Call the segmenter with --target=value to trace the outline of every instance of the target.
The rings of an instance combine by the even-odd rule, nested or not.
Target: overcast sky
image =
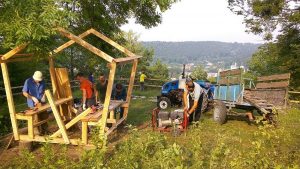
[[[227,0],[182,0],[172,5],[171,9],[163,13],[163,20],[161,24],[156,27],[149,29],[145,29],[143,26],[135,24],[135,20],[131,19],[129,24],[124,25],[121,29],[127,31],[132,30],[140,35],[140,40],[143,41],[212,41],[235,42],[242,42],[263,43],[262,37],[251,34],[245,33],[245,27],[242,16],[238,16],[232,13],[227,7]]]

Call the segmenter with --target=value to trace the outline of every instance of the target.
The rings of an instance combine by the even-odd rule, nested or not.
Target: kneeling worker
[[[189,122],[195,121],[199,121],[200,120],[202,104],[203,100],[203,92],[204,92],[200,85],[194,82],[190,79],[188,78],[186,81],[186,83],[183,96],[183,100],[184,110],[187,111],[187,115],[189,119]]]

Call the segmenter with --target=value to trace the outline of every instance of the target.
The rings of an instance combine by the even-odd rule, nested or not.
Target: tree
[[[235,14],[244,16],[244,20],[246,24],[247,31],[256,34],[263,34],[266,40],[272,40],[272,33],[278,28],[282,30],[286,28],[295,29],[299,30],[300,16],[300,4],[298,0],[228,0],[228,6]]]
[[[177,0],[119,0],[117,1],[103,0],[16,0],[0,0],[0,42],[1,54],[4,53],[17,46],[24,43],[29,43],[27,51],[35,54],[36,58],[47,57],[54,48],[66,41],[61,36],[57,36],[56,28],[61,27],[66,28],[76,34],[81,33],[92,27],[121,44],[123,44],[127,41],[121,35],[120,26],[128,22],[128,18],[136,18],[136,22],[148,28],[158,25],[161,21],[162,17],[162,12],[166,11]],[[85,72],[102,71],[106,68],[106,63],[87,50],[82,50],[81,46],[75,45],[61,52],[56,58],[57,65],[69,68],[72,76],[74,69]],[[84,39],[103,51],[114,57],[119,57],[123,56],[116,50],[113,47],[93,36],[89,36]],[[152,51],[147,49],[142,55],[151,55]],[[21,79],[26,77],[20,77]]]
[[[195,68],[194,68],[191,74],[191,78],[198,80],[206,80],[207,78],[207,72],[205,71],[203,66],[201,65],[199,65]]]
[[[291,72],[291,86],[296,87],[300,85],[299,75],[300,71],[299,61],[300,57],[300,2],[297,0],[228,0],[230,9],[238,15],[243,15],[248,31],[257,34],[263,34],[266,40],[272,40],[272,32],[279,28],[278,36],[276,37],[276,41],[264,45],[258,52],[253,55],[253,57],[249,63],[250,69],[254,73],[262,75],[267,75],[273,73]]]
[[[157,60],[152,66],[148,67],[148,68],[146,72],[147,75],[152,78],[157,79],[164,79],[164,80],[168,79],[169,75],[169,72],[166,64],[164,64],[159,60]]]
[[[108,36],[111,37],[120,32],[120,26],[128,22],[128,19],[132,17],[136,18],[136,22],[139,23],[148,28],[158,25],[161,21],[162,18],[161,13],[169,9],[172,3],[176,2],[176,0],[130,0],[132,1],[124,0],[115,1],[105,0],[21,0],[2,0],[0,3],[0,31],[1,43],[6,49],[11,48],[24,43],[31,43],[30,48],[33,51],[49,51],[52,49],[49,45],[53,42],[57,42],[53,36],[57,34],[54,28],[61,27],[72,29],[76,33],[80,33],[88,28],[93,27]],[[92,40],[96,38],[87,38]],[[104,48],[102,43],[99,44]]]

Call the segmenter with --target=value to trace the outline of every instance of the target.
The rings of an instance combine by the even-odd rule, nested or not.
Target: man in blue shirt
[[[119,100],[126,101],[127,94],[126,89],[122,84],[118,83],[115,85],[114,86],[112,92],[112,94],[111,99],[114,100]],[[124,108],[121,108],[117,111],[120,112],[120,118],[124,117],[123,116]]]
[[[36,71],[33,76],[27,79],[24,84],[23,89],[23,94],[27,99],[27,103],[29,108],[33,108],[34,107],[39,103],[44,103],[45,101],[45,82],[43,81],[43,77],[41,72],[40,71]]]
[[[43,82],[43,77],[42,72],[38,71],[36,71],[33,76],[27,79],[26,80],[24,84],[22,92],[23,92],[23,94],[27,99],[27,104],[29,108],[33,108],[38,106],[40,102],[40,104],[46,103],[45,102],[45,90],[46,86],[44,80]],[[43,112],[39,114],[38,115],[38,120],[44,120],[48,118],[48,114],[47,112]],[[43,134],[46,132],[47,132],[47,123],[41,125],[40,133]]]

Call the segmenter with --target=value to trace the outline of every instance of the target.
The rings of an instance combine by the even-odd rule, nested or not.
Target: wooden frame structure
[[[0,60],[2,72],[8,105],[13,132],[15,140],[44,142],[70,144],[75,145],[88,144],[87,136],[88,134],[88,125],[95,125],[100,126],[100,138],[108,135],[120,124],[127,118],[128,110],[130,102],[137,68],[138,60],[142,56],[137,56],[128,50],[94,29],[90,29],[77,36],[62,28],[58,28],[57,31],[62,35],[70,39],[70,40],[57,48],[50,53],[49,58],[49,68],[51,79],[52,88],[53,92],[51,94],[50,90],[45,90],[46,97],[49,103],[40,107],[35,110],[19,113],[16,112],[12,92],[7,65],[8,62],[23,61],[29,60],[28,56],[32,56],[32,54],[17,54],[21,51],[26,48],[28,44],[21,45],[2,55]],[[92,110],[89,108],[75,117],[74,114],[77,110],[72,107],[73,101],[67,70],[62,68],[54,68],[54,55],[73,45],[75,43],[76,43],[82,46],[99,57],[107,61],[110,69],[109,73],[108,82],[105,100],[102,109],[92,114],[91,115]],[[132,62],[132,68],[128,85],[126,101],[115,101],[111,100],[112,91],[116,70],[117,64],[127,64]],[[56,132],[51,135],[46,137],[37,135],[33,132],[35,127],[47,122],[47,120],[36,122],[35,119],[38,114],[48,109],[51,108],[54,116],[52,119],[55,119],[59,128]],[[121,58],[114,58],[82,39],[90,34],[94,35],[111,45],[123,53],[127,55],[127,57]],[[82,138],[68,138],[67,129],[68,129],[78,122],[82,122]],[[18,120],[26,120],[28,123],[28,135],[20,135],[18,128]],[[117,119],[114,116],[114,110],[118,107],[124,107],[124,115],[121,119]],[[111,127],[107,129],[107,123],[112,123]]]

